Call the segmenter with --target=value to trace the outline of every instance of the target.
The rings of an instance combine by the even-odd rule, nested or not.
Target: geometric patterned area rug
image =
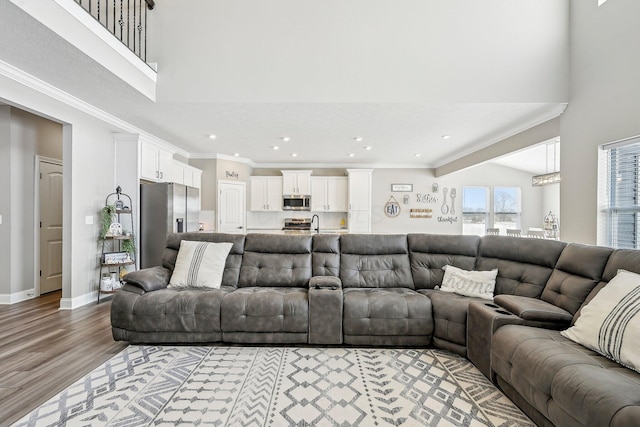
[[[373,426],[534,426],[531,421],[466,359],[444,351],[428,349],[320,348],[292,347],[175,346],[130,346],[17,422],[15,426],[184,426]]]

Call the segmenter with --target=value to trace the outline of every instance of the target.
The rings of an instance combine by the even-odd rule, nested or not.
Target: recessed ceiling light
[[[239,157],[241,155],[238,153],[234,153],[235,158],[236,157]]]
[[[210,134],[209,133],[208,138],[212,139],[216,139],[216,135],[214,134]]]
[[[420,153],[416,153],[415,152],[414,157],[419,157],[422,155]]]
[[[349,153],[348,155],[349,157],[353,157],[356,155],[353,153]]]
[[[357,142],[361,142],[363,141],[363,137],[356,137],[353,139]]]
[[[285,136],[280,139],[284,142],[288,142],[292,139],[288,136]]]
[[[451,136],[446,134],[444,135],[442,135],[442,139],[446,139],[445,140],[450,138]]]
[[[272,146],[273,151],[274,150],[278,150],[279,148],[279,146]]]
[[[370,146],[365,146],[364,149],[366,150],[370,150],[373,148]]]
[[[290,155],[293,157],[297,157],[297,153],[291,153]]]

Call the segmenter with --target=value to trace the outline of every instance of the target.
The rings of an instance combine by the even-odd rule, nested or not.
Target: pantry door
[[[242,182],[228,181],[218,180],[218,201],[217,205],[218,219],[218,232],[229,233],[244,233],[246,230],[245,220],[246,216],[246,183]]]

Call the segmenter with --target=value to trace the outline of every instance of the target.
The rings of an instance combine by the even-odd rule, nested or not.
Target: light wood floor
[[[94,304],[73,310],[58,310],[61,292],[56,292],[17,304],[0,306],[0,426],[8,426],[125,348],[127,344],[112,339],[109,315],[110,302],[104,302],[99,305]]]

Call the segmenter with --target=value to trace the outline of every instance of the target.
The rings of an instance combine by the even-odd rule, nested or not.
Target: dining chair
[[[486,231],[486,235],[499,235],[500,233],[500,232],[499,228],[487,228]]]
[[[506,230],[507,236],[519,237],[523,236],[522,235],[521,229],[508,229]]]
[[[534,229],[530,228],[528,231],[528,237],[533,238],[544,239],[546,238],[544,230],[540,229]]]

